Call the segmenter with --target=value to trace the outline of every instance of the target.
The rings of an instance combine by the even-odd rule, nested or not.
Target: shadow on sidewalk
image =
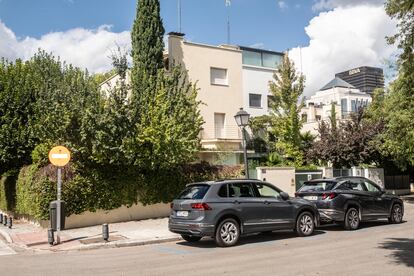
[[[404,264],[409,267],[413,267],[414,269],[414,239],[402,238],[391,238],[379,245],[379,248],[390,250],[393,251],[388,256],[393,258],[395,263],[400,264]]]

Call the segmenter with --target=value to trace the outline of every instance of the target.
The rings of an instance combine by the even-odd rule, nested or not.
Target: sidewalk
[[[413,193],[409,195],[406,195],[400,197],[405,201],[403,202],[410,203],[414,203],[414,195]]]
[[[15,220],[12,229],[7,228],[6,226],[0,225],[0,234],[8,242],[22,249],[37,252],[98,249],[105,247],[123,247],[165,242],[179,240],[180,236],[172,233],[168,231],[168,218],[162,218],[160,219],[153,219],[109,224],[109,241],[105,242],[102,237],[102,225],[66,230],[61,231],[61,244],[53,246],[48,244],[48,235],[47,230],[35,225],[29,223]]]

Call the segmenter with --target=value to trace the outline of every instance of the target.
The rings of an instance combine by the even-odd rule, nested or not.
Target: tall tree
[[[159,0],[138,0],[136,16],[131,33],[132,45],[132,50],[131,52],[133,64],[131,77],[132,81],[132,100],[134,111],[134,117],[138,118],[142,110],[147,110],[148,105],[151,105],[153,98],[155,79],[158,73],[158,70],[164,67],[163,56],[164,45],[163,41],[164,29],[160,13],[160,4]],[[151,85],[151,89],[146,88]]]
[[[377,144],[383,155],[389,156],[398,164],[400,168],[404,169],[408,166],[414,166],[414,0],[388,0],[386,3],[386,10],[389,16],[398,20],[398,32],[393,36],[388,39],[389,43],[396,43],[401,51],[398,61],[399,72],[396,80],[391,83],[387,90],[376,97],[370,108],[371,119],[384,122],[385,125],[384,132],[377,137]],[[375,101],[380,101],[376,105]]]
[[[269,83],[270,92],[272,93],[273,99],[271,106],[269,121],[270,123],[270,132],[276,139],[274,150],[278,152],[286,158],[288,164],[299,166],[303,165],[303,154],[301,150],[301,139],[300,130],[302,126],[302,122],[299,117],[299,113],[303,106],[303,100],[299,105],[298,103],[303,92],[305,79],[303,75],[298,75],[295,69],[294,63],[289,59],[288,55],[285,55],[282,63],[279,67],[274,75],[274,81]]]

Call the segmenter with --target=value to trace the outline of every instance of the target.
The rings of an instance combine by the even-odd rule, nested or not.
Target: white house
[[[335,77],[307,100],[306,101],[306,106],[302,108],[301,115],[304,122],[302,132],[310,131],[313,135],[317,134],[319,121],[328,119],[331,113],[332,104],[334,104],[338,120],[348,119],[350,114],[357,111],[361,107],[366,107],[372,100],[371,95],[361,91],[345,81],[337,77]]]

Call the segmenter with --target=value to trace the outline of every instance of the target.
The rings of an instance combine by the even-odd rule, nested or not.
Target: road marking
[[[9,247],[2,241],[0,239],[0,256],[7,255],[12,255],[17,253]]]
[[[161,245],[156,245],[158,246],[154,246],[154,249],[163,253],[173,254],[177,255],[181,255],[190,254],[191,252],[187,250],[180,249],[169,246]]]

